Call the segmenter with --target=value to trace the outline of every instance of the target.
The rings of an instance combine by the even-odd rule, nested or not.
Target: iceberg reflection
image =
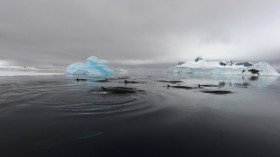
[[[167,73],[168,78],[171,80],[180,80],[184,81],[184,83],[192,85],[195,84],[213,84],[221,86],[226,86],[242,88],[254,87],[261,88],[266,87],[271,84],[279,78],[280,77],[272,76],[255,76],[227,75],[220,75],[214,74],[210,75],[208,74],[188,73]]]

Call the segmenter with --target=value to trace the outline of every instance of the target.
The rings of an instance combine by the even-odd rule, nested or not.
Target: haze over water
[[[162,70],[149,70],[128,73],[127,81],[132,81],[125,84],[123,79],[110,80],[104,82],[88,77],[84,80],[77,81],[76,77],[66,76],[38,76],[0,77],[0,148],[1,156],[123,156],[265,156],[276,157],[280,155],[280,127],[279,123],[280,113],[279,97],[280,89],[280,81],[278,77],[253,77],[237,75],[219,75],[209,76],[177,75],[167,73]],[[102,86],[106,90],[101,90]]]

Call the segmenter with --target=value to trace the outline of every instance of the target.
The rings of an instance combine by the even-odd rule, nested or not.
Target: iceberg
[[[168,72],[177,73],[182,73],[203,74],[230,74],[251,75],[257,75],[276,76],[280,76],[280,75],[269,63],[265,62],[252,63],[248,62],[234,62],[230,60],[224,61],[213,61],[205,60],[200,57],[198,57],[193,61],[179,62],[176,66],[169,68]]]
[[[106,77],[114,75],[114,72],[107,66],[108,64],[109,63],[105,60],[100,59],[94,56],[92,56],[88,58],[86,63],[82,63],[80,62],[74,63],[68,66],[67,67],[65,72],[68,74],[77,75],[82,75],[97,76],[101,76]]]

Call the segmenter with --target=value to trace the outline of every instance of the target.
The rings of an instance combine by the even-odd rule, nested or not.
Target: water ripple
[[[139,88],[137,85],[130,88],[116,81],[106,86],[107,91],[101,90],[101,84],[88,82],[84,83],[78,83],[77,82],[61,79],[59,80],[50,80],[46,81],[42,80],[28,80],[19,82],[15,81],[6,80],[0,84],[0,98],[1,108],[15,106],[22,104],[26,104],[35,106],[40,105],[64,114],[77,115],[92,114],[96,114],[98,115],[125,112],[133,112],[146,110],[152,107],[147,101],[147,97],[155,97],[151,93]],[[114,92],[117,90],[123,90],[120,92]]]

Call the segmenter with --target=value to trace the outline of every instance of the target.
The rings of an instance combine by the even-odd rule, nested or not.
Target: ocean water
[[[160,70],[130,74],[128,78],[112,79],[98,82],[96,78],[83,78],[77,81],[76,77],[68,76],[36,76],[0,77],[0,155],[4,157],[25,156],[58,157],[80,156],[84,157],[91,156],[97,157],[108,156],[120,157],[131,156],[135,157],[158,156],[216,156],[238,157],[243,156],[280,157],[280,79],[276,77],[253,77],[236,75],[228,76],[218,75],[208,76],[181,74],[169,74]]]

